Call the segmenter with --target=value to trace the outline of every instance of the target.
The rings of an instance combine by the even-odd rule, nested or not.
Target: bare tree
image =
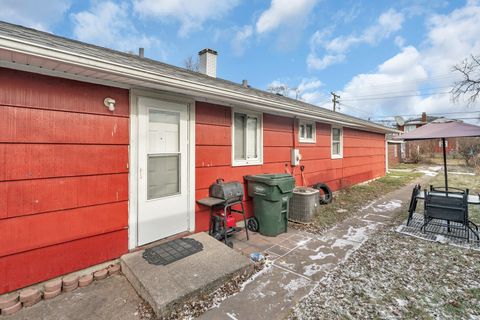
[[[266,90],[272,93],[284,96],[289,96],[289,89],[288,85],[284,84],[281,84],[277,85],[269,85],[269,86]]]
[[[185,69],[196,72],[199,72],[199,61],[197,57],[196,61],[191,55],[184,60],[184,65]]]
[[[293,98],[297,100],[302,100],[301,97],[301,90],[298,88],[291,88],[286,84],[279,84],[277,85],[270,85],[267,89],[269,92],[287,97]]]
[[[462,97],[467,97],[469,104],[473,103],[477,100],[480,95],[480,56],[476,56],[472,54],[472,55],[453,67],[453,70],[461,73],[462,79],[456,82],[451,92],[454,101],[458,101]]]

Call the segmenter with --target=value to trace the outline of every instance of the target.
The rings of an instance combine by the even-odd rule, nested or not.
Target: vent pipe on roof
[[[242,80],[242,86],[246,88],[249,88],[250,87],[248,83],[248,80]]]
[[[217,66],[216,68],[217,61],[217,57],[218,53],[214,50],[206,48],[206,49],[201,50],[198,54],[199,54],[199,72],[215,78],[216,76]]]
[[[144,48],[142,47],[140,48],[139,49],[139,53],[138,54],[140,58],[144,58]]]

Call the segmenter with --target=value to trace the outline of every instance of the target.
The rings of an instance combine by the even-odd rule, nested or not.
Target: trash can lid
[[[251,181],[256,181],[268,183],[266,182],[280,179],[293,179],[293,176],[289,174],[285,173],[279,173],[275,174],[264,174],[250,175],[244,176],[245,179]]]
[[[277,186],[284,192],[290,192],[294,189],[295,180],[293,176],[289,174],[283,173],[276,174],[268,174],[248,175],[243,178],[248,181],[260,182],[267,185],[273,186]]]

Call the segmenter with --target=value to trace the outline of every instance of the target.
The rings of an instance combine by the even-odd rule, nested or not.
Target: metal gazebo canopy
[[[445,187],[447,193],[448,191],[447,166],[445,139],[448,138],[473,137],[480,137],[480,126],[465,123],[461,121],[443,118],[440,118],[409,132],[393,138],[395,140],[402,140],[407,141],[418,140],[441,139],[443,147],[444,174],[445,178]]]

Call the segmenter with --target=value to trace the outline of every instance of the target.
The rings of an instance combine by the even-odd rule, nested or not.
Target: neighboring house
[[[216,51],[202,50],[200,57],[201,74],[138,56],[91,45],[0,21],[0,294],[113,259],[144,244],[175,235],[208,230],[209,211],[194,201],[208,195],[208,186],[218,178],[244,182],[243,175],[292,171],[300,184],[300,168],[291,166],[291,149],[299,149],[308,183],[325,182],[334,190],[385,175],[386,149],[385,134],[395,130],[373,123],[228,81],[216,78]],[[251,214],[251,201],[245,198],[247,210]]]
[[[411,158],[414,151],[426,154],[443,154],[443,149],[442,142],[439,138],[438,140],[426,141],[418,142],[412,141],[405,142],[404,153],[405,158]],[[404,125],[397,125],[397,129],[406,133],[433,121],[443,117],[428,116],[424,111],[421,116],[421,117],[412,119],[405,121]],[[446,149],[447,153],[458,151],[458,143],[457,138],[446,138]]]

